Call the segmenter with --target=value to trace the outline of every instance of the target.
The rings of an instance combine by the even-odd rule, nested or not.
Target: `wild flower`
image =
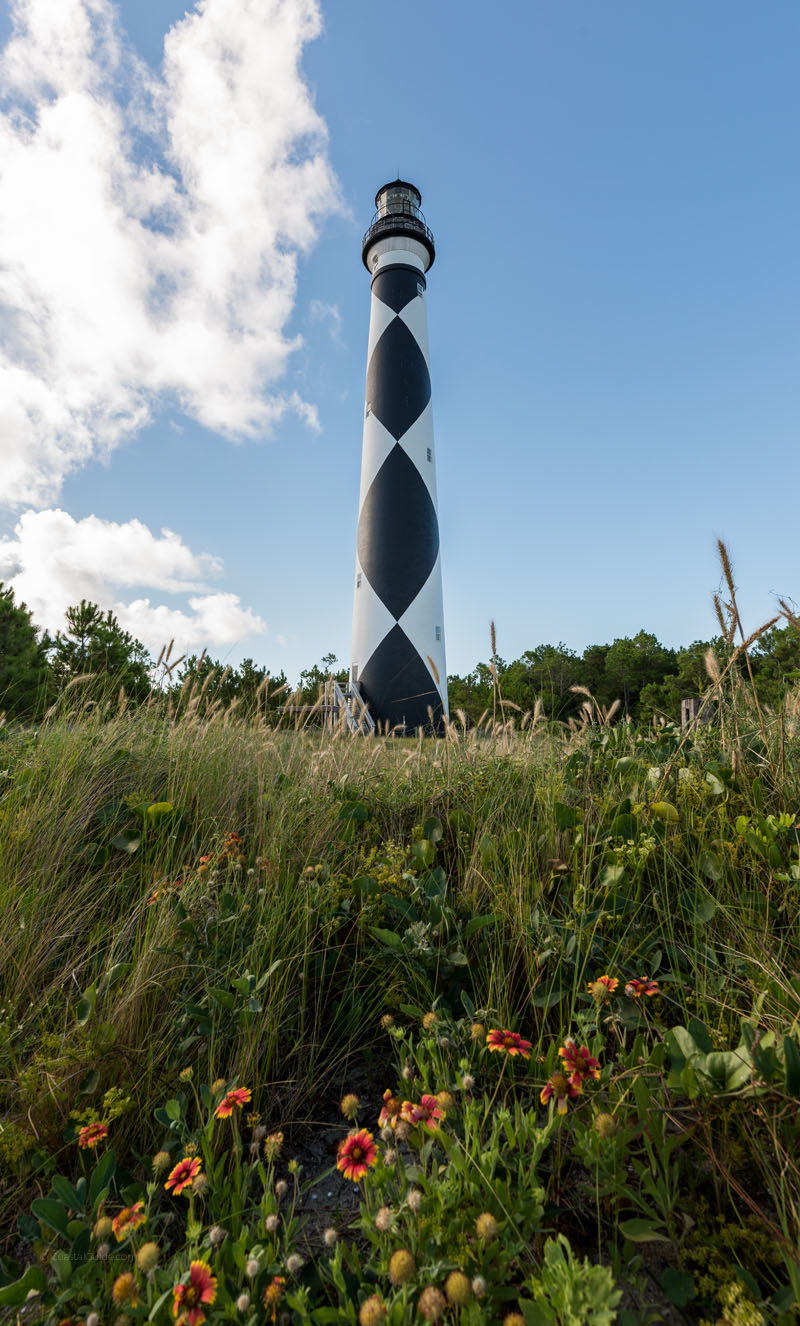
[[[297,1275],[304,1265],[304,1258],[295,1252],[287,1258],[286,1265],[287,1272],[291,1275]]]
[[[377,1326],[387,1318],[387,1312],[385,1306],[378,1295],[372,1295],[363,1302],[359,1311],[359,1326]]]
[[[391,1208],[387,1206],[382,1206],[375,1215],[374,1222],[376,1228],[381,1232],[386,1232],[391,1228],[394,1218],[394,1214]]]
[[[599,1113],[596,1117],[594,1123],[595,1132],[601,1139],[608,1140],[614,1137],[619,1130],[619,1122],[615,1115],[608,1113]]]
[[[512,1057],[519,1056],[525,1058],[530,1058],[533,1043],[524,1039],[517,1033],[507,1030],[492,1029],[487,1033],[486,1043],[489,1050],[495,1052],[504,1051]]]
[[[503,1320],[503,1326],[525,1326],[525,1318],[519,1312],[513,1312],[506,1315]]]
[[[488,1212],[484,1212],[477,1217],[475,1223],[476,1232],[479,1239],[483,1242],[490,1242],[496,1237],[499,1230],[498,1222],[492,1214]]]
[[[564,1073],[556,1072],[550,1078],[540,1093],[540,1102],[545,1105],[555,1096],[557,1111],[561,1115],[566,1114],[569,1100],[577,1098],[583,1090],[579,1079],[577,1083],[572,1079],[566,1077]]]
[[[112,1229],[117,1242],[122,1242],[128,1235],[146,1222],[146,1216],[144,1210],[144,1201],[139,1201],[130,1207],[122,1209],[112,1221]]]
[[[236,1307],[239,1312],[243,1314],[249,1310],[251,1301],[250,1295],[246,1293],[241,1293],[236,1300]]]
[[[444,1090],[437,1093],[436,1098],[437,1103],[440,1109],[445,1113],[453,1108],[454,1104],[453,1096],[448,1091]]]
[[[388,1270],[388,1276],[391,1283],[396,1287],[402,1286],[412,1280],[416,1272],[416,1264],[412,1253],[406,1249],[399,1249],[393,1253],[389,1261]]]
[[[425,1320],[437,1322],[446,1310],[447,1302],[441,1291],[433,1285],[428,1285],[422,1292],[417,1303],[417,1311]]]
[[[432,1132],[437,1130],[440,1121],[444,1120],[444,1114],[439,1105],[437,1096],[423,1094],[419,1103],[404,1101],[402,1105],[402,1120],[414,1127],[424,1127]]]
[[[463,1307],[469,1302],[472,1293],[470,1280],[463,1271],[455,1270],[449,1274],[445,1282],[445,1294],[449,1303],[456,1307]]]
[[[470,1036],[473,1041],[478,1043],[483,1041],[486,1034],[485,1024],[479,1022],[475,1022],[471,1024],[470,1032]]]
[[[470,1092],[475,1087],[476,1081],[475,1077],[469,1073],[465,1073],[462,1077],[461,1082],[462,1086],[465,1091]]]
[[[174,1196],[181,1195],[186,1189],[191,1187],[194,1181],[201,1172],[202,1164],[199,1157],[184,1157],[172,1169],[164,1185],[165,1189],[172,1192]]]
[[[364,1128],[349,1134],[339,1145],[336,1166],[346,1179],[355,1182],[359,1181],[368,1173],[368,1169],[376,1164],[378,1159],[378,1150],[372,1134]]]
[[[213,1247],[219,1247],[223,1242],[226,1237],[227,1231],[222,1227],[218,1225],[214,1225],[209,1231],[208,1237],[210,1242]]]
[[[323,1234],[323,1240],[326,1247],[331,1248],[335,1247],[338,1241],[338,1233],[334,1227],[327,1227]]]
[[[286,1195],[288,1188],[288,1183],[282,1179],[277,1181],[276,1182],[274,1188],[275,1193],[279,1200]]]
[[[169,1168],[171,1161],[170,1153],[165,1150],[161,1150],[154,1155],[152,1159],[152,1167],[155,1173],[159,1173]]]
[[[248,1088],[236,1088],[227,1092],[214,1111],[215,1117],[220,1118],[230,1118],[235,1108],[241,1108],[252,1099],[252,1091]]]
[[[393,1095],[388,1088],[383,1094],[383,1106],[378,1117],[378,1126],[382,1128],[386,1127],[395,1128],[402,1115],[403,1103],[399,1098]]]
[[[588,989],[595,1001],[599,1003],[604,1003],[609,1001],[611,997],[617,989],[619,985],[619,980],[606,974],[601,976],[594,981],[589,983]]]
[[[272,1164],[278,1158],[283,1146],[284,1137],[283,1132],[280,1131],[269,1135],[264,1139],[263,1148],[265,1159]]]
[[[144,1244],[140,1247],[136,1255],[136,1262],[139,1269],[146,1273],[152,1271],[158,1263],[160,1256],[160,1250],[157,1243],[152,1241]]]
[[[112,1288],[112,1299],[115,1304],[119,1305],[127,1303],[132,1307],[138,1306],[138,1290],[135,1277],[132,1272],[124,1272],[115,1279]]]
[[[269,1311],[271,1321],[274,1323],[276,1319],[278,1306],[284,1294],[285,1278],[281,1276],[276,1275],[265,1289],[263,1296],[263,1305]]]
[[[279,1223],[279,1215],[272,1213],[267,1215],[264,1222],[266,1233],[271,1234],[276,1233]]]
[[[472,1283],[472,1292],[476,1298],[481,1298],[486,1294],[488,1287],[486,1279],[482,1276],[478,1275],[473,1278]]]
[[[625,993],[630,997],[636,999],[646,996],[651,997],[661,992],[659,985],[655,980],[634,978],[625,985]]]
[[[340,1109],[343,1116],[348,1119],[353,1120],[356,1118],[360,1104],[360,1098],[354,1093],[346,1093],[342,1098],[340,1104]]]
[[[194,1195],[202,1195],[208,1187],[208,1176],[201,1172],[196,1175],[191,1184],[191,1190]]]
[[[424,1014],[422,1020],[422,1026],[424,1030],[431,1030],[439,1020],[438,1016],[435,1011],[429,1011]]]
[[[206,1320],[202,1305],[210,1305],[216,1300],[217,1282],[208,1263],[202,1260],[194,1260],[190,1265],[188,1281],[183,1281],[173,1287],[173,1298],[172,1315],[191,1326],[198,1326]]]
[[[85,1149],[93,1149],[102,1141],[108,1137],[109,1131],[107,1124],[100,1121],[95,1121],[81,1128],[78,1135],[78,1147]]]
[[[599,1061],[590,1054],[588,1047],[584,1046],[578,1047],[573,1038],[566,1038],[563,1046],[559,1048],[558,1055],[562,1058],[564,1071],[569,1075],[574,1085],[580,1085],[586,1080],[597,1080],[600,1076],[600,1070]]]
[[[416,1215],[421,1208],[423,1199],[423,1192],[418,1188],[411,1188],[407,1194],[406,1201],[408,1208]]]
[[[96,1222],[93,1228],[93,1233],[94,1237],[102,1241],[108,1238],[113,1231],[113,1222],[108,1216],[101,1216]]]

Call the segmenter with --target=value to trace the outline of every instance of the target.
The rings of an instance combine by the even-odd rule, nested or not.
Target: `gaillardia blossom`
[[[252,1091],[247,1088],[236,1088],[227,1092],[214,1111],[216,1118],[230,1118],[235,1108],[241,1108],[252,1099]]]
[[[200,1326],[205,1321],[204,1304],[209,1305],[216,1299],[217,1281],[212,1272],[209,1264],[201,1260],[191,1261],[188,1281],[179,1283],[173,1287],[173,1298],[172,1315],[187,1326]]]
[[[80,1128],[78,1136],[78,1146],[85,1149],[96,1147],[100,1141],[105,1140],[108,1136],[108,1125],[102,1122],[97,1121]]]
[[[644,996],[652,996],[660,992],[660,987],[656,981],[647,979],[633,979],[625,985],[625,993],[630,997],[635,999]]]
[[[112,1221],[112,1229],[117,1242],[121,1242],[132,1232],[145,1223],[146,1217],[144,1210],[144,1201],[139,1201],[132,1206],[121,1210]]]
[[[573,1083],[579,1085],[585,1080],[596,1080],[600,1078],[600,1070],[599,1061],[590,1054],[588,1047],[584,1046],[578,1047],[573,1038],[566,1038],[565,1043],[557,1052],[563,1061],[563,1069],[570,1077]]]
[[[201,1173],[202,1163],[199,1157],[186,1157],[177,1163],[171,1171],[164,1185],[166,1190],[171,1190],[175,1196],[180,1195],[185,1189],[190,1188],[195,1178]]]
[[[439,1106],[438,1097],[423,1093],[420,1103],[404,1101],[402,1105],[402,1112],[401,1116],[404,1121],[415,1127],[425,1127],[430,1131],[436,1131],[440,1121],[444,1119],[444,1113]]]
[[[265,1288],[263,1296],[263,1303],[270,1313],[270,1319],[274,1323],[276,1319],[277,1311],[278,1306],[284,1294],[285,1278],[279,1275],[274,1276],[270,1284]]]
[[[607,1002],[617,989],[619,985],[618,979],[605,974],[588,984],[588,989],[594,999],[599,1003],[603,1003]]]
[[[383,1106],[379,1115],[378,1124],[379,1128],[388,1127],[394,1129],[402,1116],[403,1103],[399,1098],[394,1096],[388,1088],[383,1094]]]
[[[497,1052],[504,1051],[511,1056],[520,1056],[524,1058],[530,1058],[533,1043],[524,1039],[517,1033],[507,1030],[492,1029],[487,1034],[486,1043],[489,1050]]]
[[[367,1173],[369,1168],[377,1164],[378,1150],[372,1134],[364,1128],[349,1134],[339,1145],[336,1166],[346,1179],[356,1182],[362,1179]]]
[[[564,1073],[556,1072],[550,1078],[543,1088],[540,1094],[540,1102],[546,1105],[553,1096],[556,1100],[557,1112],[562,1115],[567,1113],[569,1099],[576,1099],[583,1091],[580,1083],[566,1077]]]

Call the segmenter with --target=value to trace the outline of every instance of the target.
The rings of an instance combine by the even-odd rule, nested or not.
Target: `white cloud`
[[[342,333],[342,320],[340,311],[337,305],[314,299],[310,305],[310,314],[312,322],[329,323],[329,332],[332,342],[340,348],[345,348]]]
[[[298,342],[286,331],[295,301],[297,259],[314,241],[320,219],[338,207],[336,183],[325,153],[327,135],[298,68],[304,45],[321,29],[317,0],[204,0],[166,35],[164,67],[158,77],[135,57],[118,28],[111,0],[17,0],[12,7],[14,31],[0,62],[6,108],[0,118],[0,499],[10,504],[51,502],[67,473],[132,436],[167,401],[207,427],[233,438],[264,434],[287,411],[298,411],[313,428],[318,426],[314,405],[276,387]]]
[[[194,554],[173,531],[164,530],[157,536],[137,519],[123,523],[106,522],[92,515],[78,521],[62,510],[50,509],[21,515],[11,537],[0,539],[0,580],[13,588],[18,601],[25,601],[37,624],[53,632],[63,627],[65,609],[84,598],[114,610],[122,625],[156,653],[174,637],[177,651],[233,645],[245,636],[266,632],[266,624],[232,592],[210,592],[207,581],[221,577],[222,561],[208,553]],[[121,600],[119,591],[136,588],[188,595],[188,610],[152,603],[149,597]]]

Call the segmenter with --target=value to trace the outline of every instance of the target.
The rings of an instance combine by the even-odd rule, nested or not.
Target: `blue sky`
[[[797,484],[800,180],[798,139],[800,11],[796,3],[563,4],[509,3],[492,13],[412,0],[403,7],[342,0],[322,8],[323,32],[303,46],[301,72],[329,138],[321,150],[338,181],[338,211],[328,184],[312,246],[302,242],[281,335],[299,340],[263,388],[315,407],[318,432],[299,409],[281,414],[267,439],[228,440],[203,414],[202,385],[176,368],[173,389],[157,390],[152,368],[142,388],[150,415],[97,459],[91,443],[51,492],[10,504],[0,514],[0,570],[50,613],[58,607],[36,515],[59,509],[81,533],[58,576],[58,593],[90,587],[114,605],[134,600],[186,611],[187,595],[211,596],[188,640],[196,648],[221,595],[237,596],[209,651],[234,663],[246,654],[293,677],[330,650],[348,663],[369,289],[359,250],[377,187],[398,172],[418,185],[439,252],[429,279],[429,311],[449,672],[465,672],[488,653],[488,623],[496,620],[500,654],[508,659],[541,642],[562,640],[575,649],[647,628],[673,646],[714,632],[710,598],[719,581],[713,540],[724,536],[732,551],[748,625],[769,616],[774,594],[800,599],[794,494]],[[103,529],[131,522],[173,531],[187,551],[183,572],[156,574],[146,548],[141,582],[97,573],[110,545]],[[131,0],[119,6],[120,27],[158,76],[165,32],[184,15],[185,4]],[[309,14],[311,0],[279,0],[261,7],[265,53],[272,38],[267,11]],[[253,15],[250,0],[207,0],[230,17]],[[308,149],[296,125],[288,163]],[[50,554],[66,527],[49,517]],[[22,0],[45,15],[53,0]],[[294,115],[290,95],[279,113]]]

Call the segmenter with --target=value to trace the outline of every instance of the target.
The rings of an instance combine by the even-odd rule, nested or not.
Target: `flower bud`
[[[430,1030],[439,1020],[439,1019],[435,1011],[430,1011],[425,1013],[422,1019],[422,1026],[425,1031]]]
[[[275,1184],[275,1191],[276,1195],[279,1199],[286,1195],[289,1186],[285,1180],[278,1180]]]
[[[287,1258],[286,1265],[287,1272],[291,1275],[297,1275],[304,1265],[304,1259],[298,1254],[294,1253]]]
[[[271,1163],[277,1160],[283,1145],[283,1133],[280,1131],[269,1135],[265,1138],[263,1149],[266,1160]]]
[[[272,1213],[265,1218],[265,1229],[268,1234],[273,1234],[277,1230],[279,1223],[279,1215]]]
[[[356,1094],[351,1092],[344,1095],[341,1100],[340,1105],[340,1109],[343,1116],[350,1120],[355,1120],[357,1115],[360,1104],[360,1099]]]
[[[155,1173],[159,1173],[170,1167],[172,1163],[170,1153],[165,1150],[161,1150],[152,1158],[152,1167]]]
[[[423,1195],[421,1189],[413,1188],[408,1191],[406,1200],[409,1208],[414,1214],[418,1213],[422,1205]]]
[[[499,1227],[495,1218],[491,1213],[485,1212],[477,1217],[475,1224],[476,1231],[478,1238],[485,1242],[491,1242],[497,1235]]]
[[[99,1313],[93,1312],[88,1314],[86,1318],[86,1326],[99,1326],[99,1320],[100,1322]]]
[[[470,1032],[471,1039],[476,1042],[482,1042],[485,1038],[486,1032],[485,1025],[479,1022],[475,1022],[471,1025]]]
[[[249,1294],[243,1293],[236,1299],[236,1306],[238,1311],[243,1314],[249,1310],[251,1300]]]
[[[106,1241],[97,1246],[96,1253],[98,1260],[103,1261],[108,1259],[110,1251],[110,1246]]]
[[[94,1237],[101,1240],[104,1240],[110,1237],[113,1227],[112,1220],[106,1216],[101,1216],[94,1225],[93,1231]]]
[[[476,1298],[481,1298],[486,1294],[488,1286],[487,1282],[483,1276],[478,1275],[473,1278],[472,1283],[472,1291]]]
[[[382,1206],[378,1211],[374,1219],[375,1227],[381,1232],[387,1232],[391,1227],[393,1220],[393,1213],[390,1207]]]
[[[461,1307],[467,1304],[471,1296],[471,1284],[469,1278],[460,1269],[449,1273],[445,1283],[445,1293],[448,1301],[452,1306]]]
[[[335,1228],[329,1227],[324,1230],[323,1239],[327,1248],[334,1248],[338,1241],[338,1234]]]
[[[465,1073],[462,1077],[462,1087],[466,1092],[472,1091],[475,1085],[475,1077],[469,1073]]]
[[[606,1140],[613,1138],[619,1130],[619,1122],[615,1115],[608,1113],[601,1113],[596,1116],[594,1123],[595,1131],[600,1138]]]
[[[386,1309],[378,1295],[373,1295],[362,1303],[359,1313],[359,1326],[379,1326],[387,1317]]]
[[[434,1285],[429,1285],[422,1292],[417,1303],[417,1311],[425,1320],[437,1322],[445,1312],[447,1304],[444,1295]]]
[[[209,1232],[209,1240],[212,1246],[216,1247],[220,1246],[226,1237],[227,1231],[219,1225],[214,1225]]]
[[[395,1024],[395,1019],[393,1015],[389,1013],[383,1015],[380,1021],[381,1027],[385,1030],[392,1028]]]
[[[413,1279],[416,1271],[416,1266],[414,1258],[411,1252],[405,1249],[399,1249],[393,1253],[389,1261],[388,1274],[391,1283],[395,1286],[401,1286]]]
[[[140,1247],[136,1255],[136,1262],[139,1269],[146,1273],[152,1271],[158,1263],[160,1255],[160,1250],[157,1242],[147,1242]]]
[[[248,1277],[252,1279],[258,1275],[260,1267],[259,1266],[259,1262],[256,1258],[252,1257],[247,1260],[245,1269]]]
[[[503,1320],[503,1326],[525,1326],[525,1319],[519,1312],[513,1312],[506,1315]]]

